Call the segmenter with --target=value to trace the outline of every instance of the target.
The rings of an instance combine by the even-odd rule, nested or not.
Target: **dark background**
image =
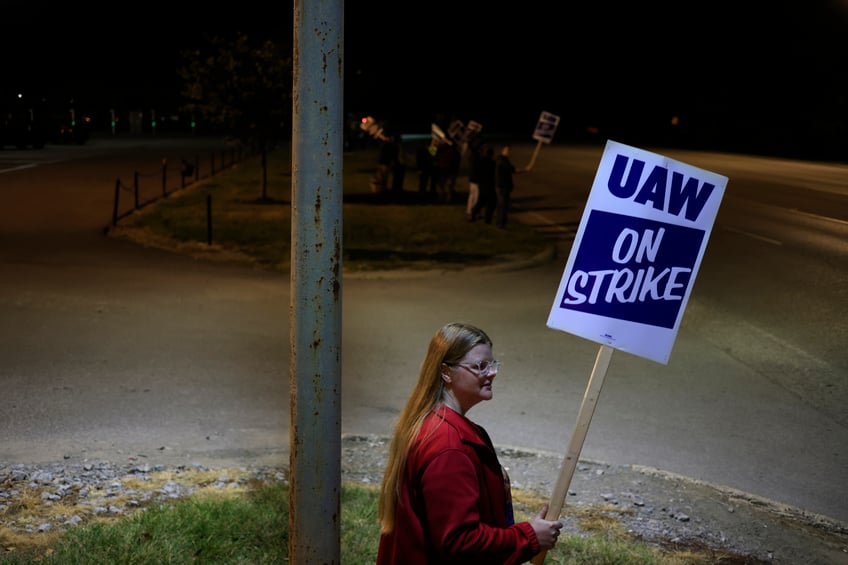
[[[432,121],[477,120],[487,132],[527,133],[528,140],[542,110],[561,116],[555,141],[602,141],[612,138],[625,143],[680,146],[839,161],[848,160],[848,5],[845,0],[670,2],[586,2],[582,3],[445,1],[405,2],[345,2],[345,111],[352,116],[370,115],[403,133],[427,132]],[[238,30],[291,42],[293,3],[246,0],[228,6],[154,1],[131,7],[14,0],[5,2],[0,46],[5,67],[2,86],[3,101],[19,92],[94,115],[98,125],[110,108],[178,115],[181,103],[177,70],[180,50],[197,45],[205,32],[224,36]]]

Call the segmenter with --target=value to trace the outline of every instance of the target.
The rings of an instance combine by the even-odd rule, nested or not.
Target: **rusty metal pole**
[[[294,0],[292,182],[291,214],[290,391],[291,416],[290,439],[290,473],[289,562],[299,564],[340,564],[341,478],[341,323],[342,301],[342,213],[343,103],[342,96],[343,0]]]

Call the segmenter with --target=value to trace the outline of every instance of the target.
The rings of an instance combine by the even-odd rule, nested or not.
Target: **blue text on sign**
[[[687,289],[690,283],[695,261],[704,237],[702,230],[635,217],[596,210],[592,210],[589,215],[583,238],[559,303],[560,308],[585,312],[608,317],[668,328],[674,327]]]
[[[683,218],[692,221],[696,221],[715,188],[713,184],[699,181],[696,177],[685,178],[681,172],[672,172],[669,180],[669,169],[656,165],[645,177],[644,173],[645,162],[618,154],[615,159],[607,185],[612,196],[624,199],[632,199],[636,204],[650,205],[655,209],[665,211],[678,217],[683,211]]]

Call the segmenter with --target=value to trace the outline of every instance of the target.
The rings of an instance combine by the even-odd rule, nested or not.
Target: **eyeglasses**
[[[450,367],[460,366],[467,369],[478,376],[485,376],[493,373],[497,373],[501,364],[501,362],[497,360],[492,360],[490,361],[482,361],[475,364],[465,363],[445,363]]]

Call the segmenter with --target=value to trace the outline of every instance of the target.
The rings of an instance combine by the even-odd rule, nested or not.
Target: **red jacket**
[[[399,495],[393,532],[381,536],[376,565],[461,564],[516,564],[528,561],[541,550],[537,537],[528,521],[512,525],[510,487],[487,432],[467,418],[440,404],[427,417],[417,439],[410,450]]]

